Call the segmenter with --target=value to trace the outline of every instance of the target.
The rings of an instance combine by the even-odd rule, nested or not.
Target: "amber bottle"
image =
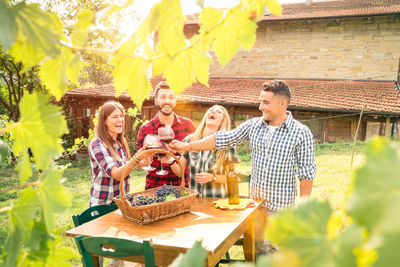
[[[235,205],[239,204],[239,195],[238,178],[237,174],[235,171],[234,162],[230,161],[225,165],[226,167],[227,186],[228,196],[228,201],[230,205]]]

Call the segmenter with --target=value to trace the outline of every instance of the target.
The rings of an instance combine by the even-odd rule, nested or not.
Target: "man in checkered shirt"
[[[177,115],[174,111],[176,104],[176,96],[173,90],[171,90],[168,84],[163,81],[156,86],[155,93],[155,104],[158,109],[158,112],[152,120],[141,126],[137,139],[137,149],[142,149],[145,136],[149,134],[158,134],[158,128],[167,125],[171,126],[174,131],[175,139],[180,141],[195,130],[195,127],[193,123],[190,119],[183,117]],[[157,157],[153,157],[152,166],[155,167],[155,171],[148,171],[146,178],[146,183],[145,188],[149,189],[161,186],[165,184],[179,186],[181,183],[181,178],[175,175],[168,164],[163,164],[163,169],[169,172],[165,175],[161,176],[155,173],[161,168],[161,162]],[[185,174],[185,183],[188,188],[188,181],[187,168]]]
[[[294,205],[297,194],[296,174],[300,182],[300,196],[307,196],[311,194],[314,176],[316,172],[315,155],[315,143],[312,133],[306,126],[295,120],[287,109],[291,96],[290,89],[284,81],[272,80],[264,84],[259,99],[260,103],[259,110],[263,113],[262,117],[254,118],[243,123],[235,129],[230,131],[222,131],[198,141],[187,143],[173,141],[170,145],[171,149],[179,152],[195,150],[209,150],[213,148],[226,148],[249,140],[251,153],[251,167],[250,194],[251,198],[265,200],[265,206],[271,213]]]

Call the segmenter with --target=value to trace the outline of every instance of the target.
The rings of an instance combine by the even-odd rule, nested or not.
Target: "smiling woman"
[[[88,148],[91,165],[91,176],[92,186],[90,192],[90,206],[108,204],[112,203],[112,198],[120,195],[120,182],[124,183],[123,188],[125,194],[129,194],[129,175],[123,177],[123,170],[128,167],[131,171],[138,165],[147,164],[145,160],[140,161],[150,155],[148,152],[140,150],[130,161],[130,151],[126,140],[124,136],[125,118],[125,113],[122,105],[116,102],[107,102],[101,107],[96,128],[96,136],[91,142]]]
[[[198,191],[201,196],[208,197],[227,197],[226,178],[223,163],[227,158],[232,159],[238,159],[235,148],[231,148],[227,150],[195,151],[185,152],[179,160],[185,168],[189,165],[189,182],[190,188]],[[208,109],[202,120],[194,133],[186,137],[183,141],[188,142],[199,140],[205,137],[213,134],[218,131],[225,130],[230,130],[230,120],[229,115],[226,109],[219,105],[214,105]],[[180,170],[178,164],[170,164],[171,168],[175,174],[180,175]]]

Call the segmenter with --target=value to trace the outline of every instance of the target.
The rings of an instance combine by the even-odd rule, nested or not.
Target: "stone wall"
[[[396,80],[399,66],[400,48],[400,16],[390,15],[392,16],[382,16],[359,18],[324,19],[308,20],[284,21],[265,21],[260,23],[257,32],[257,41],[251,51],[241,50],[223,69],[218,63],[213,65],[210,72],[212,77],[247,77],[280,78],[323,79],[351,79]],[[187,27],[188,32],[197,30],[196,27]]]

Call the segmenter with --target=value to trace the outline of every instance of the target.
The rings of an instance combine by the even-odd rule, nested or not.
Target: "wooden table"
[[[119,210],[110,213],[65,232],[67,236],[72,237],[79,235],[86,236],[100,236],[126,238],[138,241],[145,239],[151,239],[153,243],[155,256],[155,261],[156,265],[163,266],[168,265],[181,253],[183,253],[192,247],[196,240],[202,240],[203,247],[206,248],[208,255],[206,266],[214,266],[218,262],[240,237],[244,233],[244,250],[245,260],[254,262],[255,240],[254,217],[260,206],[260,202],[254,207],[239,211],[221,210],[214,207],[213,201],[217,200],[217,198],[209,198],[197,197],[194,201],[190,212],[170,218],[165,219],[145,225],[139,225],[124,218]],[[143,263],[143,257],[131,257],[125,260]]]

